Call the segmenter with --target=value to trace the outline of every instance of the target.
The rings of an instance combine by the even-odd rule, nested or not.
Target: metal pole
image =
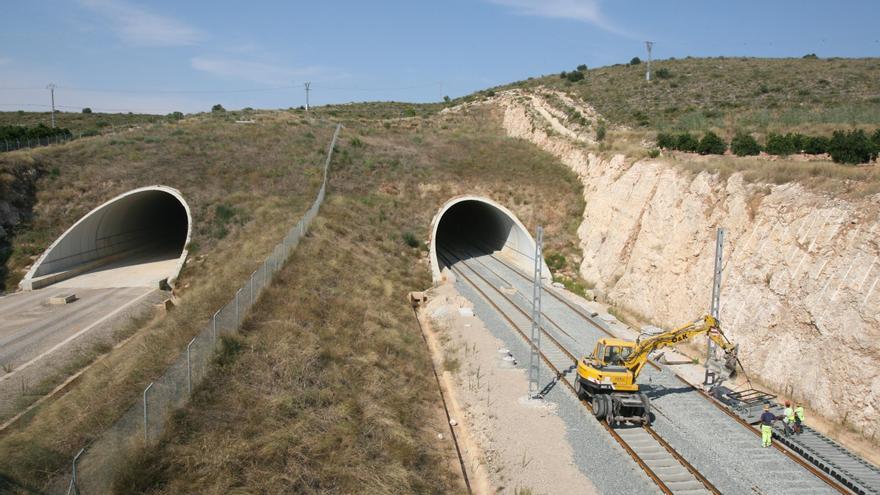
[[[191,356],[191,347],[195,340],[195,336],[188,344],[186,349],[187,355],[187,383],[188,395],[192,395],[192,379]]]
[[[143,396],[143,410],[144,432],[144,442],[145,446],[148,445],[148,392],[153,386],[153,381],[144,389]]]
[[[718,228],[716,234],[716,244],[714,264],[714,271],[712,291],[712,297],[710,305],[710,313],[716,320],[719,319],[721,281],[723,265],[723,244],[725,232],[724,228]],[[706,374],[704,384],[711,385],[714,381],[714,377],[710,376],[709,363],[714,356],[715,350],[715,346],[711,339],[707,335],[707,341],[706,360],[704,366],[706,369]]]
[[[235,301],[235,305],[236,325],[235,330],[237,330],[240,324],[239,299],[241,289],[240,289],[236,292]]]
[[[647,68],[646,75],[646,80],[649,81],[651,80],[651,69],[652,53],[652,49],[654,42],[650,41],[645,41],[648,54]]]
[[[305,108],[307,112],[310,110],[309,98],[310,86],[311,82],[305,82],[304,87],[305,85],[306,103]]]
[[[254,278],[256,274],[256,269],[252,274],[249,281],[250,287],[250,292],[251,296],[250,305],[252,307],[254,303],[255,298],[254,293]]]
[[[55,116],[55,109],[54,90],[56,87],[54,83],[50,83],[47,87],[50,91],[51,103],[51,127],[54,128],[56,127]]]
[[[217,333],[217,314],[221,311],[219,310],[213,315],[212,320],[212,340],[215,344],[216,343]]]
[[[79,495],[80,493],[78,488],[77,471],[77,465],[79,457],[83,454],[85,449],[83,447],[76,455],[73,460],[72,465],[72,476],[71,481],[68,488],[67,495]]]
[[[539,398],[540,382],[541,312],[542,276],[542,258],[543,228],[538,225],[535,246],[533,292],[532,309],[531,341],[529,367],[529,398]]]

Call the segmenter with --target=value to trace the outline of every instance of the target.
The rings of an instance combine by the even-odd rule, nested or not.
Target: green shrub
[[[91,108],[90,107],[86,107],[82,109],[82,113],[85,114],[92,114],[93,112]]]
[[[724,154],[727,148],[726,144],[718,135],[711,131],[707,131],[699,143],[697,151],[703,155],[713,154],[718,155]]]
[[[573,82],[577,82],[583,80],[585,76],[583,72],[579,71],[575,71],[567,73],[566,78],[568,81]]]
[[[597,141],[603,141],[605,138],[607,133],[607,129],[604,122],[598,124],[596,131],[596,135]]]
[[[876,129],[872,136],[872,140],[874,143],[875,147],[879,150],[880,150],[880,128],[879,128],[877,129]]]
[[[663,149],[667,149],[672,150],[677,148],[677,142],[676,137],[671,134],[665,133],[658,133],[656,140],[657,147]]]
[[[676,145],[675,149],[686,152],[696,152],[699,147],[699,140],[695,137],[689,133],[680,133],[676,138]]]
[[[402,234],[402,238],[407,246],[414,248],[419,247],[419,241],[416,237],[412,232],[407,231]]]
[[[213,113],[221,113],[226,111],[224,107],[220,104],[216,104],[212,106],[211,111]]]
[[[648,156],[651,158],[655,158],[659,157],[660,153],[660,150],[656,148],[652,148],[648,150]]]
[[[172,120],[180,120],[184,118],[184,114],[179,111],[175,111],[168,114],[167,113],[167,118],[171,119]]]
[[[812,154],[823,154],[828,152],[830,141],[827,137],[823,137],[809,137],[807,136],[802,148],[805,153]]]
[[[750,156],[759,155],[761,148],[757,141],[749,133],[740,132],[735,135],[731,142],[731,151],[738,156]]]
[[[768,135],[765,147],[765,151],[769,154],[783,156],[791,155],[797,152],[795,144],[791,134],[785,135],[774,134],[772,133]]]
[[[588,66],[585,64],[579,64],[576,69],[577,71],[584,72],[588,70]]]
[[[567,75],[567,73],[566,71],[562,71],[559,75],[560,79],[566,79]]]
[[[829,152],[834,162],[839,163],[855,164],[871,162],[877,157],[878,150],[875,144],[863,130],[843,131],[838,130],[834,132],[829,144]]]
[[[801,58],[806,59],[818,59],[818,56],[814,53],[808,53]]]
[[[666,68],[659,68],[655,73],[656,77],[660,79],[668,79],[672,77],[672,73]]]
[[[638,57],[633,57],[628,64],[632,66],[641,64],[642,60]]]
[[[566,258],[562,254],[558,253],[551,253],[546,256],[545,259],[548,267],[553,271],[557,271],[565,267],[566,263]]]

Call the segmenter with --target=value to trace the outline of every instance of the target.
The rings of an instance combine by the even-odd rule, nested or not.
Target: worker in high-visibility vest
[[[772,442],[772,428],[773,422],[777,419],[775,415],[771,413],[769,404],[765,404],[763,413],[761,419],[762,447],[770,447]]]
[[[804,407],[801,402],[798,402],[796,407],[794,411],[795,415],[795,433],[799,435],[802,433],[803,424],[805,417]]]
[[[791,406],[790,401],[785,401],[785,408],[783,412],[783,417],[784,433],[786,437],[792,434],[795,421],[795,414],[794,410]]]

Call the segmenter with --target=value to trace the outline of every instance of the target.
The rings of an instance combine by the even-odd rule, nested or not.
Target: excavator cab
[[[612,339],[602,339],[597,345],[594,355],[599,362],[598,366],[623,366],[624,362],[629,358],[632,353],[634,346],[632,342],[625,341],[613,342],[605,342]]]

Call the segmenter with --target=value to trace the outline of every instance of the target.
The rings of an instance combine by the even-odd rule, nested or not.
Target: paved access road
[[[155,289],[147,287],[105,288],[75,288],[52,286],[41,290],[15,293],[0,298],[0,380],[10,377],[30,362],[77,335],[88,330]],[[50,305],[47,300],[51,297],[74,292],[79,300],[65,305]]]

